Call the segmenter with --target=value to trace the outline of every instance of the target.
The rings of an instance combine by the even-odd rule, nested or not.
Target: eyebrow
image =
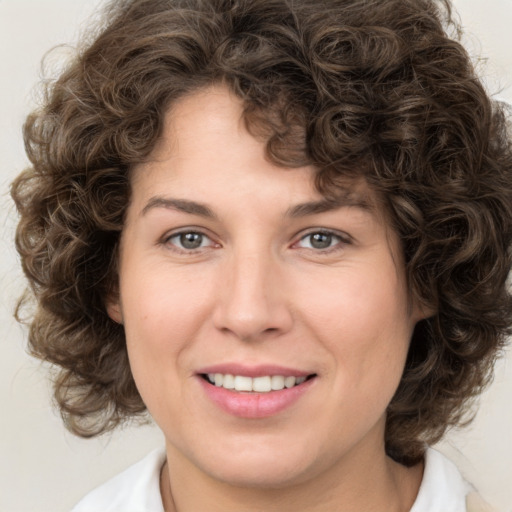
[[[158,196],[153,196],[148,202],[142,210],[140,215],[145,215],[149,211],[155,208],[162,208],[175,210],[189,214],[196,215],[207,218],[216,219],[217,217],[209,207],[205,204],[193,201],[181,199],[169,198]]]
[[[291,207],[285,212],[285,217],[295,218],[299,218],[331,211],[344,207],[354,207],[369,211],[373,209],[371,204],[359,195],[353,194],[346,194],[331,198],[326,198],[316,201],[307,202],[298,204]],[[157,208],[162,208],[174,210],[211,219],[218,219],[217,215],[204,203],[182,199],[154,196],[148,202],[141,211],[141,215],[145,215],[151,210]]]
[[[354,207],[371,212],[373,209],[373,205],[359,195],[354,193],[350,193],[330,198],[325,198],[318,201],[307,202],[296,205],[288,209],[285,215],[292,218],[299,218],[322,213],[339,209],[345,207]]]

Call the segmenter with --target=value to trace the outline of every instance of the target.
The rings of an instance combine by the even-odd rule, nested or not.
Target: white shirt
[[[73,508],[71,512],[164,512],[160,491],[160,471],[166,459],[166,455],[164,449],[156,449],[148,454],[145,458],[133,465],[95,489],[88,494]]]
[[[166,457],[164,450],[158,449],[150,453],[143,459],[88,494],[73,508],[72,512],[164,512],[159,485],[160,471]],[[455,465],[440,453],[431,448],[426,451],[424,475],[417,498],[410,512],[467,512],[466,505],[466,497],[472,490],[471,486],[464,480]]]
[[[430,448],[426,452],[424,474],[416,500],[410,512],[466,512],[466,497],[473,489],[462,477],[458,469],[452,462],[439,452]]]

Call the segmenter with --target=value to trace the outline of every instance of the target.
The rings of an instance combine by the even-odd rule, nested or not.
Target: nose
[[[293,321],[291,310],[289,306],[283,270],[277,261],[274,261],[270,255],[264,253],[258,253],[233,255],[225,264],[219,284],[219,294],[213,317],[214,324],[217,329],[230,333],[242,340],[249,341],[260,340],[278,336],[287,332],[291,329]]]

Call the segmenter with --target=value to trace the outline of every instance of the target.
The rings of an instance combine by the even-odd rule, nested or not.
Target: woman
[[[448,427],[464,422],[469,404],[487,382],[511,325],[510,296],[506,287],[512,235],[512,158],[503,109],[489,100],[461,46],[446,34],[451,22],[449,3],[418,0],[342,1],[130,0],[111,4],[105,28],[51,87],[43,110],[30,116],[24,129],[32,166],[13,183],[13,195],[21,215],[16,244],[39,307],[31,321],[30,342],[34,354],[61,367],[54,391],[68,429],[84,437],[98,435],[147,410],[164,433],[167,446],[86,497],[74,510],[198,511],[203,510],[305,510],[465,511],[472,490],[449,461],[426,447],[440,439]]]

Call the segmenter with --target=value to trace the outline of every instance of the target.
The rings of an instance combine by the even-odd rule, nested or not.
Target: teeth
[[[294,386],[296,381],[295,377],[291,376],[289,376],[284,379],[284,384],[286,388],[290,388]]]
[[[233,376],[228,374],[226,375],[224,375],[223,379],[222,386],[227,389],[235,389],[235,380]]]
[[[249,392],[253,390],[253,379],[249,377],[243,376],[235,376],[234,381],[234,389],[238,391],[249,391]]]
[[[253,378],[245,376],[215,373],[209,373],[207,376],[209,381],[216,386],[231,390],[247,392],[253,392],[266,393],[272,391],[276,391],[302,384],[306,379],[306,377],[284,376],[277,375],[269,376],[264,376]]]
[[[280,390],[284,389],[285,383],[285,377],[276,375],[271,377],[271,386],[272,390]]]
[[[267,392],[271,391],[271,377],[267,376],[262,376],[264,377],[259,377],[252,379],[252,390],[256,392]]]

